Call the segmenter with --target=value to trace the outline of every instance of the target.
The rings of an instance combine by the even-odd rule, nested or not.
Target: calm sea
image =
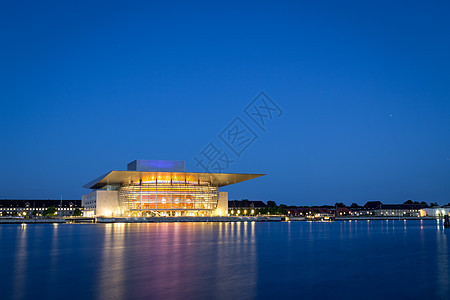
[[[449,229],[444,229],[438,221],[392,221],[339,221],[331,223],[307,222],[260,223],[249,222],[233,223],[172,223],[150,224],[82,224],[0,225],[0,299],[254,299],[279,299],[287,297],[309,299],[450,299]]]

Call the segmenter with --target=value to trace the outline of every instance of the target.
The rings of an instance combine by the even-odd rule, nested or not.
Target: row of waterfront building
[[[310,207],[306,206],[292,206],[280,205],[281,210],[286,216],[297,217],[305,217],[314,216],[318,214],[340,217],[442,217],[445,215],[450,215],[450,203],[443,206],[430,206],[425,203],[416,203],[390,204],[384,204],[379,201],[369,201],[363,206],[354,205],[349,207],[342,205],[332,205],[314,206]],[[261,201],[236,200],[234,201],[229,201],[229,215],[247,215],[260,214],[262,210],[265,212],[270,211],[270,207],[265,203]]]
[[[56,214],[63,217],[72,216],[76,216],[79,212],[83,213],[82,200],[42,200],[20,199],[0,199],[0,216],[7,217],[11,216],[32,217],[40,217],[44,216],[46,211],[51,208],[56,208]]]
[[[82,210],[85,217],[143,217],[166,216],[229,216],[269,214],[277,214],[300,217],[305,217],[317,214],[332,215],[338,217],[350,216],[355,217],[412,217],[441,216],[449,214],[449,207],[429,207],[424,203],[384,204],[378,201],[367,202],[363,207],[355,206],[347,207],[343,205],[312,207],[289,207],[285,205],[276,206],[274,201],[269,202],[241,200],[228,201],[228,193],[219,191],[219,188],[259,177],[266,174],[220,173],[213,173],[185,172],[184,161],[136,160],[127,165],[127,170],[113,170],[88,183],[83,187],[92,190],[80,200],[0,200],[0,212],[2,216],[43,216],[49,207],[56,207],[60,216],[71,216]]]
[[[319,216],[349,217],[442,217],[446,215],[450,215],[450,204],[442,206],[429,206],[423,203],[409,204],[384,204],[379,201],[369,201],[363,206],[356,206],[352,207],[324,205],[323,206],[301,207],[281,205],[279,206],[270,206],[266,203],[262,201],[238,200],[232,200],[227,203],[228,210],[221,215],[224,216],[253,216],[271,214],[278,214],[285,215],[289,217],[300,217],[311,218]],[[83,207],[82,200],[38,200],[16,199],[0,199],[0,216],[39,217],[43,216],[45,211],[51,207],[56,208],[56,215],[64,217],[76,215],[78,210],[85,216],[94,216],[90,210]],[[108,217],[108,215],[96,214],[95,216],[99,216]]]

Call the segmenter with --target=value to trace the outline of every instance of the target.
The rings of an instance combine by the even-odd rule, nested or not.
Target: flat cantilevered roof
[[[266,175],[267,174],[254,174],[232,173],[208,173],[186,172],[152,172],[130,171],[114,171],[114,170],[94,180],[83,186],[84,187],[90,189],[101,189],[108,185],[121,185],[125,183],[141,181],[161,180],[188,181],[192,182],[193,181],[210,182],[211,185],[220,187],[241,182]]]

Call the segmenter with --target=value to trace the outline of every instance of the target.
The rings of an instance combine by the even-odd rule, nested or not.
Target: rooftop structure
[[[156,172],[160,171],[167,172],[185,172],[185,161],[176,161],[154,160],[135,160],[127,165],[127,171],[141,171]]]
[[[134,182],[153,183],[159,183],[160,184],[169,182],[181,184],[202,185],[208,184],[217,187],[221,187],[259,177],[266,174],[253,174],[231,173],[210,173],[188,172],[171,172],[161,171],[157,172],[153,171],[144,172],[140,171],[115,171],[113,170],[103,175],[83,186],[84,187],[90,189],[103,189],[114,188],[126,184]]]

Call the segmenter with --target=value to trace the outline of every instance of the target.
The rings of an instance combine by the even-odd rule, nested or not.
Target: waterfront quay
[[[35,224],[62,223],[66,223],[66,220],[61,218],[62,219],[37,219],[17,218],[0,218],[0,224]]]
[[[216,216],[204,217],[117,217],[113,218],[103,217],[77,217],[40,219],[22,218],[0,218],[0,224],[33,224],[56,223],[140,223],[166,223],[189,222],[202,222],[206,223],[211,222],[321,222],[344,221],[397,220],[435,220],[440,218],[432,217],[363,217],[338,217],[329,219],[317,218],[291,217],[276,215],[271,216],[228,216],[220,217]]]
[[[88,218],[84,217],[74,218],[63,218],[41,219],[11,218],[0,218],[0,224],[32,224],[55,223],[164,223],[187,222],[280,222],[285,219],[281,216],[252,216],[230,217],[217,217],[211,216],[213,217],[129,217],[123,217],[112,218],[102,217]]]

